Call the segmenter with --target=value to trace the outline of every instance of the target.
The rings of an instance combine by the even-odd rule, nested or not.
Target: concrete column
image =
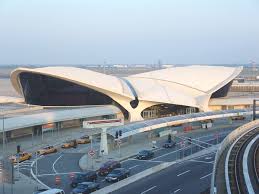
[[[100,155],[108,155],[108,150],[107,135],[107,131],[106,133],[107,128],[102,128],[101,137],[100,147]],[[101,152],[102,151],[103,149],[103,152]]]
[[[132,143],[132,135],[128,137],[128,142],[129,144]]]

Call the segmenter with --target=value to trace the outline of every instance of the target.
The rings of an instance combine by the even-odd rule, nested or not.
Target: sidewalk
[[[15,153],[16,153],[16,147],[17,145],[21,145],[21,150],[31,152],[33,152],[45,146],[50,145],[61,145],[64,141],[75,138],[78,138],[82,136],[86,133],[85,130],[87,129],[79,128],[71,128],[69,129],[65,129],[58,132],[56,131],[52,133],[53,132],[44,133],[43,138],[43,140],[41,136],[28,137],[28,136],[21,138],[16,139],[6,143],[6,147],[8,147],[9,148],[5,150],[5,154],[7,155],[11,155]],[[2,154],[2,149],[0,149],[0,157]],[[2,148],[2,143],[1,146]]]

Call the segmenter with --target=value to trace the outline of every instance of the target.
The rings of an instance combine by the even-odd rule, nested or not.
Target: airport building
[[[13,86],[18,93],[23,96],[27,104],[44,106],[45,107],[69,106],[77,107],[89,105],[114,105],[120,109],[124,116],[125,120],[134,121],[142,120],[146,118],[152,118],[177,115],[202,111],[207,111],[221,109],[226,106],[221,103],[220,99],[224,99],[227,95],[234,79],[242,72],[242,67],[203,66],[194,65],[196,66],[173,67],[132,75],[125,77],[120,77],[99,73],[85,69],[70,67],[48,67],[31,69],[25,68],[18,68],[11,73],[11,81]]]

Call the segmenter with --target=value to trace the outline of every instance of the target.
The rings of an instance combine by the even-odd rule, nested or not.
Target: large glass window
[[[89,88],[78,85],[67,81],[44,75],[39,74],[25,73],[20,73],[20,81],[22,86],[23,92],[25,99],[28,104],[44,105],[51,106],[62,106],[85,105],[95,105],[108,104],[112,104],[113,100],[108,96]]]
[[[213,93],[211,97],[212,98],[216,98],[223,97],[227,96],[229,90],[232,84],[232,81],[230,82],[218,90]]]

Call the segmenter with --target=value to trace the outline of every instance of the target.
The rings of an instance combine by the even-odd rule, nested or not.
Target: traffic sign
[[[95,155],[95,151],[93,150],[89,150],[88,153],[89,156],[93,157]]]

